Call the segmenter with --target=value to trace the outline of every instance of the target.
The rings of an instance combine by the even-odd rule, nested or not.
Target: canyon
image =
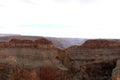
[[[119,69],[120,57],[120,40],[114,39],[81,39],[75,38],[77,39],[65,38],[53,38],[47,37],[33,36],[29,36],[14,35],[10,36],[1,36],[0,39],[0,80],[119,80],[120,73]]]

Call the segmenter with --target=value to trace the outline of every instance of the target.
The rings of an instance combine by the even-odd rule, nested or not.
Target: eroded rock
[[[116,66],[113,70],[112,75],[112,80],[120,80],[120,59],[118,59],[117,62]]]
[[[116,68],[118,69],[118,67],[114,68],[116,65],[116,61],[117,61],[117,67],[119,63],[117,60],[119,58],[120,54],[120,41],[112,40],[89,40],[87,41],[82,45],[77,46],[77,45],[69,47],[70,48],[63,48],[55,47],[51,38],[49,41],[47,38],[41,37],[36,37],[30,36],[32,37],[26,36],[13,36],[9,37],[3,37],[5,38],[0,37],[0,80],[107,80],[116,79],[117,75],[115,71]],[[59,44],[61,47],[60,43]]]

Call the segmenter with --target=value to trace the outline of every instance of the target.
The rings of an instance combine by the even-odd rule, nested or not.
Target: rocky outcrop
[[[55,47],[54,46],[51,41],[48,40],[44,38],[40,38],[35,40],[27,39],[23,39],[13,38],[8,42],[0,42],[0,79],[3,80],[62,80],[67,79],[67,78],[69,75],[68,69],[64,64],[62,60],[63,59],[64,61],[65,57],[65,51],[59,49]]]
[[[0,79],[3,80],[62,80],[66,78],[67,78],[68,73],[65,71],[64,71],[57,69],[49,67],[45,66],[47,67],[39,67],[31,69],[25,68],[27,67],[22,67],[10,65],[4,64],[5,65],[0,65],[1,69],[0,70]]]
[[[91,48],[115,48],[120,47],[120,41],[118,40],[110,40],[100,39],[96,40],[98,39],[93,40],[95,39],[91,40],[87,40],[82,46],[82,47]]]
[[[115,69],[116,64],[116,60],[117,61],[117,65],[119,63],[117,59],[119,59],[120,54],[120,48],[119,46],[120,42],[115,40],[90,40],[86,41],[83,45],[77,46],[72,46],[68,48],[62,48],[62,49],[55,46],[52,41],[48,39],[43,37],[23,36],[10,36],[12,37],[8,37],[0,38],[0,80],[110,80],[115,78],[117,74]]]
[[[101,62],[88,64],[81,66],[80,70],[79,75],[81,75],[81,78],[77,78],[77,79],[82,80],[111,80],[112,73],[112,69],[115,67],[116,61],[117,60],[105,60],[107,61],[103,61]]]
[[[120,80],[120,59],[118,59],[117,62],[116,67],[113,69],[112,74],[112,80]]]
[[[95,40],[91,41],[93,40],[90,40],[86,41],[83,45],[79,46],[72,46],[66,49],[65,50],[66,54],[69,58],[69,62],[68,65],[71,65],[72,72],[77,73],[76,75],[82,76],[80,77],[75,76],[76,78],[74,79],[83,80],[111,80],[112,78],[111,79],[112,73],[112,71],[116,64],[116,62],[120,55],[120,50],[119,46],[120,42],[118,41],[114,42],[116,41],[108,40]],[[117,45],[113,45],[113,43],[115,44]]]

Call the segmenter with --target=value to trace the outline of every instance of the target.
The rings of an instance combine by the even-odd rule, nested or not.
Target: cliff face
[[[37,39],[33,41],[34,40],[20,39],[14,38],[7,42],[0,42],[0,79],[3,80],[37,80],[61,80],[65,77],[68,75],[67,68],[63,65],[61,61],[60,61],[55,57],[59,57],[59,54],[62,55],[64,51],[58,49],[54,47],[54,46],[51,41],[48,40],[44,38]],[[65,74],[66,76],[64,76]]]
[[[115,48],[120,47],[120,41],[118,40],[109,40],[102,39],[98,40],[88,40],[82,45],[83,47],[92,48]]]
[[[75,79],[82,80],[111,80],[112,74],[112,70],[115,68],[117,59],[119,59],[120,53],[119,55],[120,51],[120,44],[119,40],[87,40],[83,45],[79,46],[72,46],[66,49],[65,48],[65,53],[69,59],[70,60],[68,64],[68,65],[72,65],[71,66],[72,71],[78,75],[78,76],[75,76]],[[78,77],[79,75],[81,77]]]
[[[66,56],[67,54],[70,60],[69,64],[71,64],[74,72],[74,70],[76,70],[75,74],[76,73],[80,75],[81,75],[80,79],[79,77],[76,79],[83,80],[111,80],[112,75],[115,77],[116,77],[116,74],[112,74],[113,73],[114,73],[113,69],[114,69],[116,65],[116,61],[119,59],[120,55],[120,41],[118,40],[87,40],[83,45],[79,46],[72,46],[66,49],[65,48]],[[117,80],[117,78],[113,78],[115,79],[113,80]],[[117,68],[118,72],[120,71]],[[75,77],[77,77],[76,75]]]
[[[111,80],[112,72],[113,69],[115,68],[118,57],[119,59],[120,53],[119,55],[120,51],[119,45],[120,43],[119,41],[111,40],[90,40],[86,41],[83,45],[79,46],[72,46],[68,48],[64,49],[60,49],[54,46],[53,41],[43,37],[37,37],[21,36],[17,37],[13,36],[11,37],[6,37],[0,38],[0,80]]]

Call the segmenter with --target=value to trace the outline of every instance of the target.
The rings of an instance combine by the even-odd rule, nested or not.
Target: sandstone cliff
[[[59,46],[57,48],[53,42],[57,39],[50,39],[42,37],[26,36],[7,36],[3,37],[0,37],[0,80],[111,80],[112,78],[112,73],[115,78],[114,69],[116,67],[116,63],[119,58],[120,54],[120,41],[118,40],[90,40],[84,41],[86,42],[81,45],[78,46],[78,45],[60,49]]]
[[[110,40],[100,39],[96,40],[98,39],[94,40],[95,39],[91,40],[87,40],[82,46],[84,47],[91,48],[115,48],[120,47],[120,40],[112,40],[108,39]]]

